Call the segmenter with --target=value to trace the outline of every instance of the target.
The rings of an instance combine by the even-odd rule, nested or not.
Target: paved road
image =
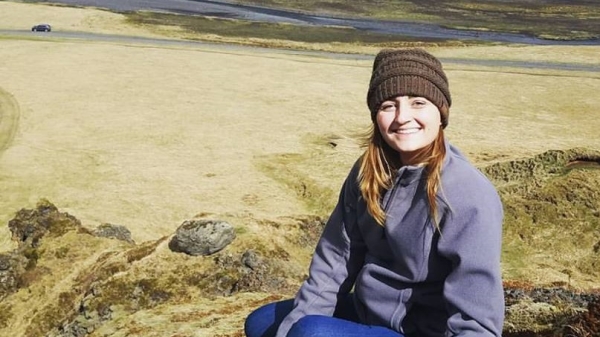
[[[466,40],[475,40],[543,45],[557,45],[561,44],[574,45],[600,45],[600,40],[582,41],[555,41],[545,40],[522,34],[486,32],[471,30],[457,30],[445,28],[432,24],[397,21],[386,21],[363,19],[350,19],[327,16],[310,15],[286,10],[280,10],[256,6],[243,5],[230,3],[226,1],[210,0],[53,0],[53,2],[79,6],[90,6],[109,9],[116,11],[127,11],[146,10],[186,14],[191,14],[269,22],[292,23],[302,25],[334,25],[353,28],[366,31],[423,38],[432,38]]]
[[[150,38],[131,36],[101,34],[78,32],[66,32],[54,31],[50,33],[38,32],[32,32],[28,30],[0,30],[0,35],[15,36],[24,36],[28,37],[35,36],[41,39],[51,39],[58,38],[130,43],[182,46],[207,46],[232,51],[244,49],[250,49],[254,52],[261,53],[278,53],[294,55],[311,55],[342,59],[361,60],[372,60],[374,55],[336,53],[320,51],[311,51],[268,48],[228,44],[222,44],[198,41]],[[475,65],[493,67],[505,67],[535,69],[541,69],[600,73],[600,64],[588,64],[561,62],[514,61],[506,60],[490,60],[470,59],[448,58],[440,58],[442,62],[449,63],[467,65]]]

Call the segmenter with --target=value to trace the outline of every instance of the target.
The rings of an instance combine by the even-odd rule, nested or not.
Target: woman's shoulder
[[[350,169],[342,186],[342,190],[344,194],[346,200],[350,202],[352,200],[359,198],[360,194],[359,179],[361,164],[361,156],[354,163]]]
[[[447,152],[445,162],[442,168],[442,183],[445,194],[458,194],[462,200],[470,197],[479,198],[486,195],[497,197],[497,190],[490,180],[477,168],[455,147],[450,145]]]
[[[484,215],[489,219],[497,219],[493,221],[479,222],[473,222],[488,227],[493,223],[501,228],[503,213],[503,208],[500,196],[496,188],[489,179],[455,148],[447,154],[447,160],[442,170],[442,184],[441,195],[444,205],[448,207],[452,219],[458,220],[466,216],[475,214]]]
[[[352,183],[353,184],[358,185],[358,181],[362,163],[362,159],[363,157],[362,155],[356,159],[352,165],[347,175],[346,180],[348,183]]]

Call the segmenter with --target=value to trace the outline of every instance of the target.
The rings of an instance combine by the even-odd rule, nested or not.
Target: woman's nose
[[[396,111],[395,121],[400,124],[404,124],[411,120],[412,118],[412,113],[411,108],[409,103],[404,101],[405,100],[401,100],[398,103]]]

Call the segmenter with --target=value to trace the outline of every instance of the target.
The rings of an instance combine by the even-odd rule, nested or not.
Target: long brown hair
[[[383,226],[387,217],[381,205],[382,193],[392,187],[396,172],[402,165],[399,154],[386,143],[381,134],[377,125],[373,123],[366,139],[366,149],[361,158],[359,174],[359,186],[369,212],[378,223]],[[420,152],[417,161],[425,166],[427,199],[429,204],[431,218],[435,226],[439,231],[437,203],[437,194],[441,184],[441,170],[446,151],[443,129],[441,125],[437,138]],[[447,116],[448,108],[443,105],[439,110]]]

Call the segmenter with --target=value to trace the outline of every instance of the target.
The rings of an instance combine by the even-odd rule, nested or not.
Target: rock
[[[232,242],[236,236],[233,226],[226,222],[218,220],[187,220],[177,230],[175,234],[169,243],[169,248],[175,252],[182,252],[193,256],[213,254],[221,250]]]
[[[262,259],[258,256],[254,250],[248,250],[243,253],[241,260],[242,264],[249,268],[253,270],[255,270],[263,264],[263,263]]]
[[[308,216],[303,218],[298,218],[299,227],[302,233],[299,237],[297,243],[302,246],[309,247],[315,247],[325,227],[327,220],[317,216]]]
[[[76,320],[68,324],[59,328],[59,334],[55,337],[85,337],[95,330],[93,326],[88,326],[87,322],[83,320]]]
[[[39,246],[39,240],[49,232],[55,236],[60,236],[71,230],[78,230],[82,229],[80,221],[67,213],[62,213],[51,203],[47,199],[42,199],[37,204],[35,209],[23,209],[19,210],[13,219],[9,221],[8,225],[12,235],[12,239],[19,242],[19,246],[27,246],[35,248]]]
[[[291,291],[286,289],[287,285],[281,271],[275,270],[270,264],[271,260],[261,256],[255,251],[250,249],[244,252],[240,258],[230,253],[217,254],[214,259],[217,268],[212,275],[208,275],[203,281],[207,284],[202,290],[223,296],[230,296],[236,293],[243,292],[272,292]],[[297,288],[294,286],[293,291]]]
[[[576,316],[567,324],[565,324],[563,336],[600,336],[600,294],[595,294],[595,296],[590,296],[591,298],[589,302],[588,301],[587,311],[581,312]]]
[[[18,290],[21,284],[21,278],[26,269],[26,267],[28,260],[24,257],[20,255],[11,253],[2,253],[0,256],[0,301],[9,295]]]
[[[95,236],[99,237],[112,238],[128,242],[129,243],[135,243],[131,237],[131,232],[125,226],[119,225],[115,225],[107,223],[103,223],[94,230],[92,234]]]

